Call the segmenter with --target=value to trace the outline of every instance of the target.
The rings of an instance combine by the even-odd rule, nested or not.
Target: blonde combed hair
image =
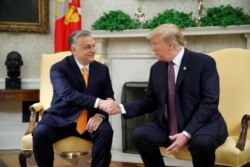
[[[172,42],[176,42],[181,46],[186,46],[187,42],[184,37],[179,28],[179,27],[174,24],[164,24],[159,26],[150,32],[147,37],[148,39],[152,39],[155,35],[160,35],[161,39],[166,43]]]

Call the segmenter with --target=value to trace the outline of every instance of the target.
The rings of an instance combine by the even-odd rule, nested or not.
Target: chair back
[[[42,54],[41,61],[40,81],[40,101],[42,104],[45,110],[50,107],[52,99],[53,94],[53,90],[50,78],[50,69],[52,65],[61,60],[67,56],[71,55],[71,52],[69,51],[64,51],[66,52],[61,52],[50,54]]]
[[[210,53],[209,55],[215,59],[220,79],[220,98],[219,109],[223,116],[227,124],[229,136],[238,136],[241,128],[241,119],[244,114],[249,114],[250,110],[250,104],[249,106],[250,100],[250,50],[243,49],[237,48],[228,48],[224,49]],[[250,137],[250,133],[248,133],[248,140]]]

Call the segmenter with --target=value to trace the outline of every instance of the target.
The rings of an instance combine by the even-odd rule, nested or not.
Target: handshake
[[[110,115],[114,115],[120,113],[122,113],[121,105],[112,99],[110,98],[109,98],[105,100],[100,99],[99,103],[98,104],[98,108],[101,110],[106,112]]]

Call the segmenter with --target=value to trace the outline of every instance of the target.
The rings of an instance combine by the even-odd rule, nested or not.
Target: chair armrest
[[[244,151],[245,145],[247,134],[248,126],[248,122],[250,119],[250,115],[246,114],[242,117],[241,124],[241,129],[238,141],[236,145],[236,149],[237,148],[242,151]]]
[[[31,105],[29,109],[31,112],[39,112],[43,110],[43,105],[40,103],[35,103]]]
[[[43,110],[43,105],[40,103],[36,103],[32,104],[29,108],[30,112],[31,112],[30,119],[27,131],[26,130],[25,135],[30,134],[33,132],[35,126],[37,115],[37,113]]]

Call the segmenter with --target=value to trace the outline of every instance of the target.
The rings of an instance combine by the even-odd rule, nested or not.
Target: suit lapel
[[[167,74],[168,76],[167,70],[168,72],[167,68],[168,70],[168,64],[164,62],[161,62],[160,66],[160,70],[158,72],[158,78],[159,78],[157,86],[158,84],[159,86],[159,91],[163,92],[159,94],[161,95],[161,98],[160,99],[162,100],[162,104],[165,104],[166,102],[167,85],[167,76],[168,78]]]
[[[86,89],[86,86],[81,72],[73,56],[73,55],[69,57],[69,63],[71,68],[73,72],[72,77],[75,77],[76,81],[77,79],[82,86],[83,84]]]
[[[92,88],[90,87],[94,85],[94,81],[95,77],[96,77],[99,75],[95,72],[97,72],[97,70],[95,70],[96,66],[95,62],[91,62],[93,63],[90,63],[89,68],[89,73],[88,88],[89,90],[93,90],[94,89],[90,89]],[[96,76],[94,77],[92,76]]]
[[[186,48],[181,62],[181,63],[178,73],[176,84],[176,92],[179,88],[179,87],[181,84],[184,78],[186,73],[190,67],[189,65],[190,65],[189,59],[190,60],[189,52]]]

